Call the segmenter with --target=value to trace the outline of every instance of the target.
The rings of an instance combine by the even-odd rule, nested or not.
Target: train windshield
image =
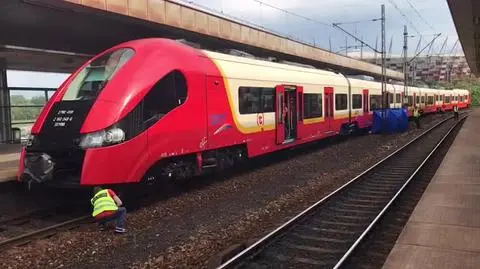
[[[100,57],[93,61],[81,71],[78,74],[70,84],[62,100],[66,101],[73,100],[88,100],[95,99],[106,85],[114,76],[134,55],[134,50],[127,48],[123,48],[108,53]]]

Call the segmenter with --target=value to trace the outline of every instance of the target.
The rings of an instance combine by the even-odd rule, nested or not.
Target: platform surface
[[[480,268],[480,109],[475,109],[470,114],[456,138],[431,182],[414,210],[385,263],[382,269],[429,269],[456,268],[469,269]]]
[[[16,179],[17,171],[18,171],[21,146],[20,144],[0,144],[0,182],[12,181]]]

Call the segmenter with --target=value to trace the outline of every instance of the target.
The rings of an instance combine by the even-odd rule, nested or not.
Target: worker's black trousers
[[[420,128],[420,118],[418,117],[414,117],[414,120],[417,128]]]

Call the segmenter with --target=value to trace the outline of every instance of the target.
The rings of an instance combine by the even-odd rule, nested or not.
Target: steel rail
[[[376,217],[359,237],[352,245],[344,255],[334,267],[333,269],[339,269],[343,264],[351,255],[356,248],[362,241],[365,237],[373,228],[382,217],[385,213],[397,199],[404,190],[418,173],[420,170],[430,158],[437,150],[441,146],[445,140],[457,126],[459,123],[468,117],[468,115],[458,120],[447,132],[437,144],[434,148],[422,162],[413,173],[407,180],[394,196]]]
[[[50,226],[40,229],[27,233],[11,238],[1,241],[0,242],[0,248],[3,248],[9,245],[11,245],[26,239],[32,238],[60,228],[68,226],[77,223],[79,223],[90,218],[90,215],[86,215],[81,217],[76,218],[63,222]]]
[[[279,234],[305,216],[314,209],[330,200],[335,195],[344,190],[373,169],[379,166],[406,149],[410,145],[422,138],[441,125],[453,119],[453,117],[449,117],[437,123],[398,149],[393,152],[370,167],[331,193],[326,196],[303,211],[283,224],[254,243],[219,266],[217,269],[224,269],[239,262],[244,258],[251,256],[252,253],[263,245],[271,241],[271,239]],[[466,111],[460,115],[468,114]]]

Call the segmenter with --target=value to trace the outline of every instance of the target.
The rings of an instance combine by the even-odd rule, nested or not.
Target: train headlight
[[[79,146],[85,149],[89,148],[93,148],[112,145],[120,143],[124,141],[125,137],[125,132],[119,128],[115,127],[108,130],[104,130],[97,132],[84,135],[81,140]]]
[[[105,142],[108,143],[117,143],[122,142],[125,138],[125,133],[122,129],[118,128],[114,128],[107,131],[106,130],[105,137]]]

